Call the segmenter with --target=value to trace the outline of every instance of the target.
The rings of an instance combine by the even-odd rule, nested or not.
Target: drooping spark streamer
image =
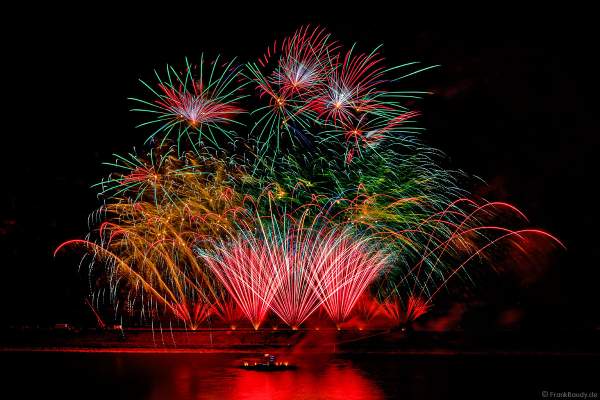
[[[231,185],[235,178],[220,161],[200,158],[188,153],[185,159],[172,157],[169,149],[166,156],[157,161],[152,153],[149,158],[133,157],[117,157],[121,171],[101,183],[104,189],[102,193],[110,200],[100,211],[107,218],[101,223],[97,232],[98,241],[80,240],[67,242],[59,247],[57,251],[69,244],[82,246],[93,251],[96,259],[104,262],[115,302],[120,301],[116,297],[124,277],[129,284],[128,299],[145,296],[156,306],[163,306],[176,319],[184,322],[187,327],[195,329],[217,308],[222,307],[222,297],[216,280],[196,257],[192,247],[204,236],[217,237],[226,233],[232,226],[236,211],[241,203],[240,196],[236,194]]]

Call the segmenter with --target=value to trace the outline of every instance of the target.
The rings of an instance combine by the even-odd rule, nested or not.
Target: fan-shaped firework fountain
[[[303,221],[284,221],[283,227],[276,218],[271,217],[268,221],[258,220],[259,224],[255,230],[243,230],[236,238],[204,247],[211,250],[198,252],[240,306],[255,328],[259,326],[269,308],[290,327],[296,328],[310,316],[321,304],[335,323],[343,322],[348,316],[358,298],[366,288],[385,268],[388,255],[376,249],[371,236],[359,236],[348,227],[330,226],[318,227],[314,225],[306,227]]]
[[[354,46],[347,51],[324,30],[304,27],[265,53],[256,63],[206,62],[202,55],[197,65],[185,61],[182,70],[169,65],[155,84],[143,82],[153,99],[135,99],[137,112],[152,116],[138,126],[154,125],[146,142],[148,154],[119,156],[109,165],[116,170],[96,186],[106,203],[93,216],[99,227],[87,239],[64,242],[56,251],[79,244],[91,253],[90,274],[104,277],[91,285],[92,292],[107,285],[117,310],[138,310],[142,319],[175,319],[195,330],[212,314],[231,324],[243,315],[257,330],[270,313],[295,329],[320,309],[337,325],[348,319],[355,308],[367,320],[380,313],[397,325],[416,319],[431,308],[433,299],[454,282],[460,285],[469,280],[469,265],[475,263],[493,266],[493,250],[508,245],[527,252],[528,240],[533,235],[559,243],[554,237],[540,230],[519,228],[527,219],[514,206],[472,199],[459,183],[464,174],[439,167],[440,153],[420,142],[414,120],[420,114],[405,105],[425,92],[403,90],[402,83],[412,75],[430,69],[413,62],[389,68],[377,50],[361,54]],[[103,262],[104,269],[92,268],[94,262]]]

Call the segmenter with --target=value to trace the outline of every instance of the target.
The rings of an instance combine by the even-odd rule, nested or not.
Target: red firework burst
[[[329,41],[330,35],[323,29],[316,28],[311,30],[307,26],[298,30],[290,37],[284,40],[281,50],[282,54],[278,66],[272,75],[272,81],[280,87],[280,93],[285,97],[292,95],[308,96],[325,82],[332,68],[332,63],[336,56],[336,52],[339,47],[336,41]]]
[[[347,124],[352,121],[354,116],[361,113],[383,110],[391,110],[391,108],[376,100],[378,92],[377,85],[382,82],[384,70],[382,63],[383,59],[376,53],[353,55],[350,50],[346,55],[343,62],[334,65],[328,77],[326,84],[321,87],[319,92],[308,102],[307,107],[317,113],[318,117],[328,121],[332,121],[336,124],[341,123]]]
[[[187,121],[188,124],[193,127],[208,123],[226,123],[232,120],[235,115],[244,111],[240,108],[232,104],[222,103],[214,100],[209,97],[201,82],[192,82],[192,91],[190,92],[181,85],[177,88],[167,86],[163,84],[158,84],[164,96],[155,102],[175,118]]]

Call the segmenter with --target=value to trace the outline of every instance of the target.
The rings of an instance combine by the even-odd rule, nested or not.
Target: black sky
[[[476,10],[481,16],[447,14],[433,18],[427,10],[416,12],[383,8],[300,13],[270,8],[266,12],[259,7],[242,12],[194,9],[171,10],[166,4],[154,12],[134,10],[37,10],[6,15],[17,22],[14,30],[5,30],[6,47],[2,141],[3,190],[0,199],[1,300],[4,308],[2,323],[47,323],[78,318],[81,313],[81,281],[74,257],[52,258],[52,250],[64,240],[83,236],[87,231],[87,215],[100,204],[90,186],[107,173],[101,162],[112,160],[111,153],[123,153],[142,146],[146,132],[134,129],[136,119],[131,115],[126,97],[141,93],[137,78],[151,78],[153,69],[203,53],[250,60],[263,52],[266,46],[306,23],[323,25],[345,44],[356,42],[366,51],[381,43],[390,64],[416,60],[442,66],[407,83],[410,89],[426,89],[436,93],[419,104],[429,140],[449,155],[453,166],[484,178],[491,186],[490,200],[509,200],[527,213],[533,225],[548,230],[563,240],[569,249],[537,283],[521,291],[519,306],[527,309],[531,326],[593,327],[600,324],[596,291],[598,281],[596,187],[598,183],[597,49],[594,27],[584,13],[567,15],[558,11],[550,16]]]

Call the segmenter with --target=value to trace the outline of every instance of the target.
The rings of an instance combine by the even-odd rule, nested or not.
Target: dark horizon
[[[465,326],[490,327],[503,310],[522,309],[524,329],[598,329],[600,321],[594,289],[599,278],[594,251],[595,227],[598,221],[592,206],[596,167],[592,167],[593,150],[599,148],[598,121],[593,114],[597,93],[597,62],[592,60],[595,47],[593,27],[583,22],[573,30],[561,31],[551,22],[514,21],[510,24],[451,20],[440,23],[418,19],[407,25],[392,16],[364,17],[364,22],[329,15],[307,15],[279,18],[266,14],[231,16],[225,28],[219,19],[205,17],[198,26],[153,18],[114,17],[109,13],[81,19],[58,14],[48,18],[30,19],[25,25],[33,36],[10,43],[9,100],[13,105],[4,139],[3,171],[7,171],[0,211],[0,247],[3,257],[5,287],[1,295],[7,310],[0,325],[93,322],[83,302],[86,277],[78,274],[76,256],[52,257],[53,250],[64,240],[83,237],[88,231],[87,216],[101,204],[91,187],[110,171],[100,163],[113,160],[112,153],[125,153],[142,146],[146,132],[134,128],[137,121],[126,98],[142,92],[138,78],[152,78],[153,70],[204,53],[247,61],[259,56],[270,43],[307,23],[323,26],[345,44],[357,42],[360,49],[369,50],[381,43],[389,65],[415,61],[442,66],[405,82],[406,87],[434,92],[415,107],[424,113],[420,119],[427,141],[447,154],[449,165],[484,179],[488,184],[472,188],[490,200],[509,201],[525,212],[533,225],[555,234],[567,246],[567,252],[555,251],[545,274],[527,287],[512,283],[485,284],[486,303],[465,316]]]

